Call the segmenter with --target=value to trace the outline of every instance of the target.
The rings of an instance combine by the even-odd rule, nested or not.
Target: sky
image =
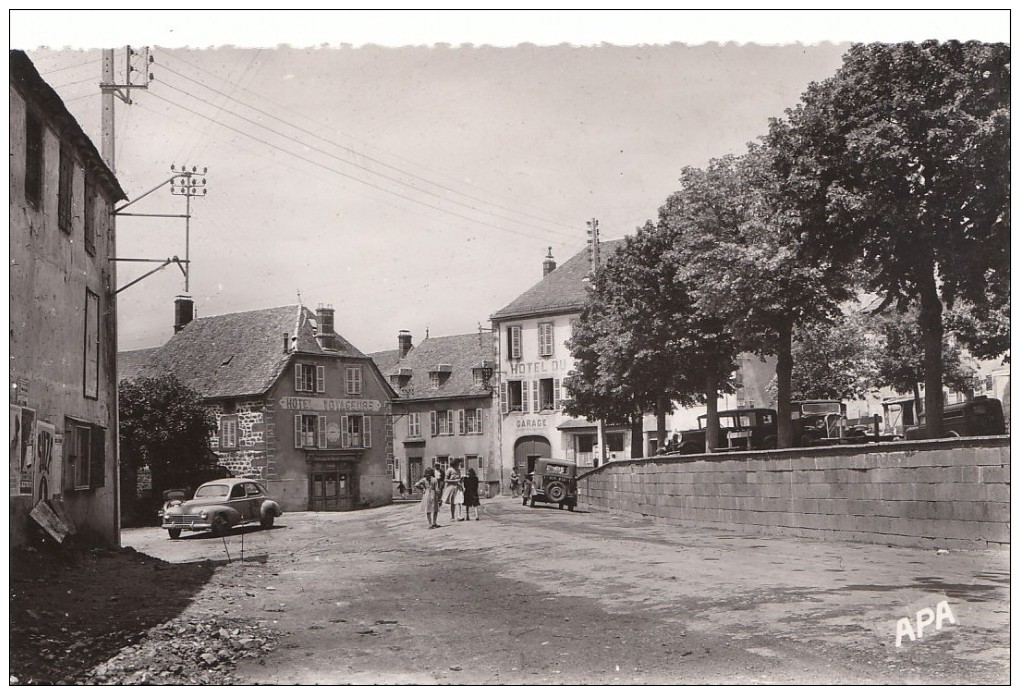
[[[456,335],[490,326],[487,318],[538,281],[548,249],[560,264],[586,247],[586,222],[597,218],[602,240],[624,237],[655,216],[685,167],[743,151],[814,82],[833,75],[851,41],[939,38],[1009,40],[1009,14],[996,12],[283,12],[52,12],[13,10],[9,17],[12,48],[23,48],[99,148],[101,46],[116,46],[116,79],[124,80],[125,45],[148,50],[152,82],[115,106],[116,174],[131,201],[172,178],[171,165],[206,168],[207,195],[191,201],[189,290],[199,317],[297,303],[334,306],[338,332],[366,353],[395,348],[398,330],[409,329],[414,337]],[[182,273],[172,265],[119,293],[119,349],[159,346],[172,335],[174,297],[186,292]],[[161,260],[186,254],[184,219],[121,216],[117,223],[117,257]],[[184,214],[186,202],[163,186],[131,207],[130,212]],[[117,282],[122,287],[157,264],[120,262]]]

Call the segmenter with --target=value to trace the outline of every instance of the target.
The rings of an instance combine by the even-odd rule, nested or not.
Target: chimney
[[[412,342],[412,336],[409,330],[400,330],[398,333],[398,360],[403,360],[413,347]]]
[[[316,316],[318,327],[316,338],[323,349],[331,350],[335,348],[336,333],[334,327],[334,310],[332,305],[324,305],[320,304],[316,310]]]
[[[194,319],[194,304],[190,296],[180,295],[175,298],[175,313],[174,334],[178,332]]]
[[[549,246],[547,255],[543,262],[543,278],[549,274],[554,271],[557,265],[552,255],[551,248]]]

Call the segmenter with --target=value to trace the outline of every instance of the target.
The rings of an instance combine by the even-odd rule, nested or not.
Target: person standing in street
[[[420,509],[426,514],[429,529],[439,528],[437,521],[440,505],[440,494],[438,482],[435,477],[435,471],[431,468],[426,468],[422,478],[412,487],[416,490],[422,490],[423,492]]]
[[[466,520],[470,522],[470,513],[472,507],[476,508],[476,521],[479,517],[478,512],[480,507],[479,492],[479,481],[476,472],[473,468],[469,468],[466,475],[463,480],[463,501]]]
[[[461,464],[461,459],[452,459],[449,467],[446,472],[446,476],[442,493],[442,504],[450,504],[451,522],[456,520],[456,498],[462,487],[461,482],[461,474],[459,469]]]
[[[520,493],[520,477],[517,466],[513,466],[510,478],[511,495],[514,497],[519,497]]]
[[[527,505],[529,497],[530,497],[534,486],[533,479],[533,472],[526,475],[523,481],[522,492],[523,492],[522,505]]]

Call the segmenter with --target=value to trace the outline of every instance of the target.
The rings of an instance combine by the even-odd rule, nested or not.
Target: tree
[[[699,394],[696,372],[691,368],[691,341],[688,335],[692,313],[689,295],[674,280],[674,266],[661,258],[671,244],[670,234],[649,222],[624,241],[603,267],[595,270],[591,276],[590,296],[568,344],[576,361],[575,368],[565,381],[568,392],[565,408],[568,413],[618,423],[628,422],[632,428],[632,456],[640,457],[642,417],[647,411],[656,413],[659,445],[665,444],[665,414],[672,402],[693,403]]]
[[[121,458],[127,466],[136,470],[145,466],[151,469],[154,492],[160,492],[166,487],[179,486],[182,476],[214,465],[214,458],[209,447],[209,434],[218,428],[215,420],[204,407],[201,396],[172,375],[122,380],[119,385],[119,429]]]
[[[990,285],[1009,281],[1010,187],[1010,50],[1009,45],[929,41],[922,43],[853,45],[841,68],[832,78],[808,88],[797,108],[787,113],[791,125],[780,156],[800,184],[803,217],[813,229],[813,245],[819,253],[842,265],[859,264],[868,276],[867,288],[903,308],[915,304],[924,351],[927,422],[932,435],[942,435],[943,311],[960,302],[973,303],[978,316],[988,315]]]
[[[791,378],[791,393],[801,398],[829,398],[839,400],[864,399],[878,384],[877,360],[879,349],[876,335],[867,327],[864,316],[855,312],[845,314],[831,323],[812,324],[799,328],[794,337],[793,356],[796,361]]]
[[[671,219],[682,228],[683,240],[675,247],[683,278],[694,285],[698,309],[720,319],[739,350],[762,356],[777,355],[777,447],[792,446],[790,399],[793,364],[793,334],[797,326],[826,321],[839,314],[839,304],[850,296],[851,274],[803,250],[806,227],[795,203],[790,179],[773,160],[775,153],[770,144],[751,145],[746,155],[712,160],[706,170],[685,169],[681,178],[682,186]],[[778,142],[781,127],[777,123],[773,129],[773,143]]]

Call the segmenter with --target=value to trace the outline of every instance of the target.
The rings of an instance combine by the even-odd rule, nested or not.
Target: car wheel
[[[547,499],[553,503],[560,504],[567,498],[567,490],[564,484],[557,482],[553,482],[547,486],[545,491]]]
[[[261,518],[260,523],[262,529],[269,529],[273,528],[275,518],[273,514],[266,514]]]
[[[180,538],[181,533],[181,529],[168,529],[168,533],[170,538],[175,540]]]
[[[221,517],[217,517],[213,522],[212,527],[212,533],[217,537],[223,537],[226,535],[230,528],[229,524]]]
[[[948,438],[959,438],[960,436],[961,435],[957,432],[952,430],[946,433],[945,437]]]
[[[777,437],[773,435],[765,437],[762,443],[762,448],[768,450],[775,449],[777,445]]]

